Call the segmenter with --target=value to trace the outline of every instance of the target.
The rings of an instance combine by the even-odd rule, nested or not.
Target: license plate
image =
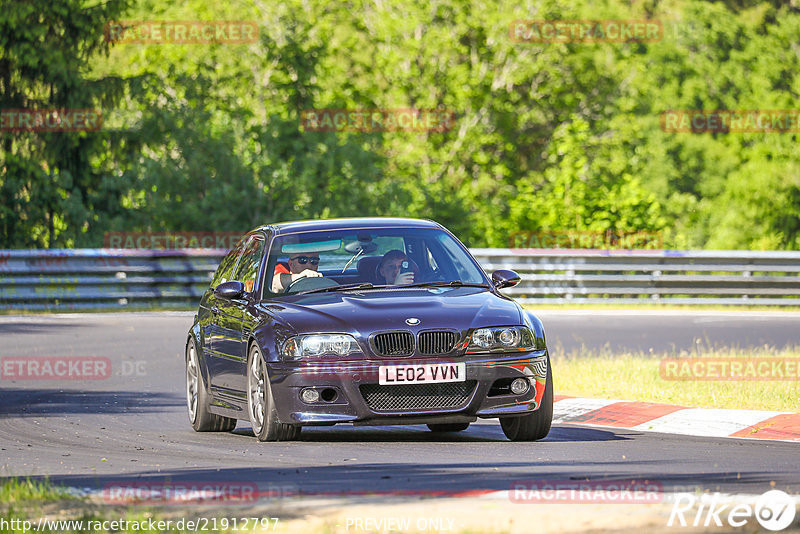
[[[466,364],[463,362],[459,363],[423,364],[417,364],[386,366],[379,366],[379,385],[385,385],[401,384],[430,383],[461,382],[466,380]]]

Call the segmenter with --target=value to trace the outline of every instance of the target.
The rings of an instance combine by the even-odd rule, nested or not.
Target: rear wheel
[[[266,365],[257,346],[254,344],[249,351],[248,366],[248,411],[253,431],[259,441],[288,441],[297,439],[301,430],[300,426],[285,424],[279,421],[266,370]]]
[[[500,423],[503,431],[507,438],[513,441],[534,441],[543,439],[547,436],[551,427],[553,415],[553,393],[552,374],[549,359],[545,390],[540,407],[535,411],[527,415],[516,417],[500,417]]]
[[[208,409],[208,397],[200,369],[194,339],[190,339],[187,345],[186,356],[186,388],[188,413],[190,422],[194,430],[198,432],[218,431],[223,432],[232,431],[236,426],[238,420],[210,413]]]
[[[427,427],[433,432],[459,432],[467,429],[470,425],[470,423],[451,423],[447,424],[427,424]]]

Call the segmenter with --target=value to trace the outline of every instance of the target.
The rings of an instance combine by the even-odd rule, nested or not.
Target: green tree
[[[104,132],[59,132],[5,131],[0,133],[0,241],[4,247],[42,247],[73,246],[87,243],[99,213],[113,211],[115,203],[107,195],[115,190],[105,181],[110,163],[108,156],[124,144],[124,139]],[[81,0],[53,0],[46,2],[31,2],[24,0],[4,0],[0,6],[0,109],[53,110],[92,108],[108,109],[121,99],[128,85],[127,81],[115,76],[95,78],[90,75],[92,57],[105,52],[108,46],[103,34],[105,24],[122,13],[128,6],[128,0],[115,0],[89,4]]]

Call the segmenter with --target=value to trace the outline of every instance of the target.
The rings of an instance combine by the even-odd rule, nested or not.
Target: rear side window
[[[239,241],[235,247],[222,259],[213,277],[210,287],[213,289],[223,283],[233,279],[233,273],[240,257],[245,248],[245,244],[249,241],[250,236],[247,236]]]
[[[237,269],[235,275],[232,279],[240,281],[244,284],[246,292],[250,293],[253,291],[264,250],[264,239],[258,235],[254,235],[245,247]]]

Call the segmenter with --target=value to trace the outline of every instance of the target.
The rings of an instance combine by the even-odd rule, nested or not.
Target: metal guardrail
[[[575,302],[580,303],[621,303],[666,302],[676,304],[716,304],[797,306],[800,301],[800,251],[711,251],[637,250],[516,249],[472,249],[472,253],[488,273],[502,267],[520,272],[522,283],[503,292],[526,304]]]
[[[737,304],[800,306],[800,252],[525,249],[524,249],[472,249],[473,254],[488,273],[501,268],[519,271],[523,281],[517,286],[502,291],[525,304],[562,303],[614,303]],[[196,305],[209,283],[213,272],[225,251],[216,249],[146,250],[88,249],[55,249],[51,250],[0,250],[0,309],[41,310],[62,310],[96,308],[184,307]]]
[[[212,275],[225,251],[216,249],[147,250],[93,249],[51,249],[47,250],[0,250],[0,309],[59,310],[102,308],[181,307],[196,305],[209,285]]]

